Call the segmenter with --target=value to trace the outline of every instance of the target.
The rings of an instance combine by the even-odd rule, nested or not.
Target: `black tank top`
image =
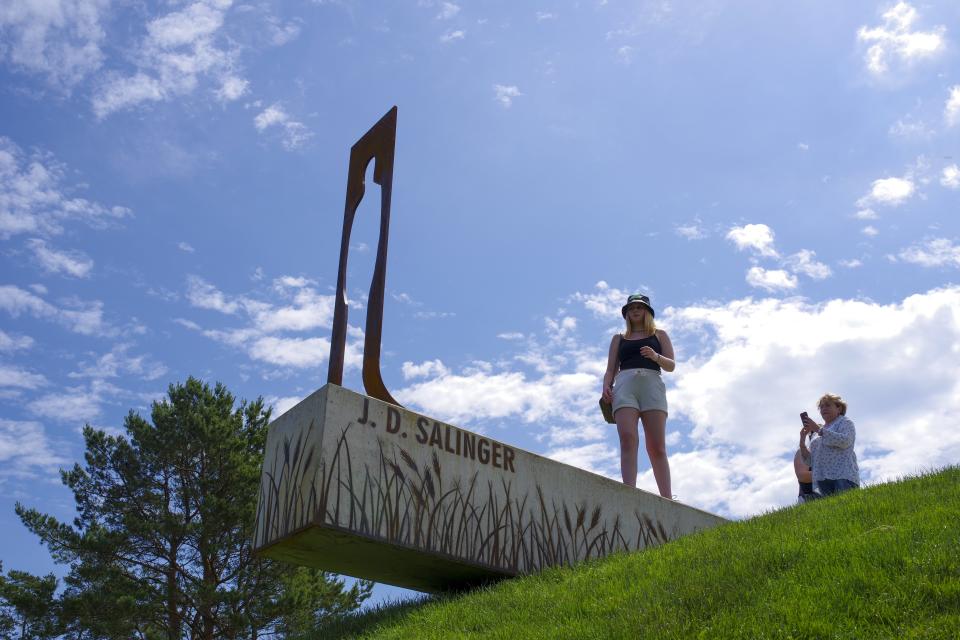
[[[620,365],[620,370],[641,368],[661,371],[661,367],[655,361],[641,355],[640,351],[643,346],[648,346],[654,349],[660,355],[662,347],[656,334],[642,339],[628,340],[621,337],[618,352],[618,357]]]

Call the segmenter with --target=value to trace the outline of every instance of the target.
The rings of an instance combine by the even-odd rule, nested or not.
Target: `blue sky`
[[[611,477],[618,477],[617,439],[596,410],[605,353],[627,293],[647,292],[678,353],[677,371],[666,376],[671,413],[667,428],[675,492],[682,501],[731,517],[747,517],[796,500],[791,467],[802,412],[828,389],[849,399],[864,481],[873,483],[960,460],[960,394],[955,377],[960,355],[960,150],[960,6],[953,2],[584,1],[580,2],[249,2],[222,0],[111,3],[107,0],[15,0],[0,7],[0,520],[4,567],[47,573],[53,564],[12,513],[17,499],[69,520],[73,504],[56,471],[82,457],[82,424],[117,430],[129,408],[145,414],[169,384],[193,375],[224,383],[241,398],[265,396],[280,412],[325,383],[349,147],[394,104],[399,110],[382,366],[388,389],[415,410]],[[364,312],[379,224],[376,191],[368,191],[355,226],[348,284],[352,304],[345,385],[358,390]],[[656,490],[648,465],[642,466],[640,486]]]

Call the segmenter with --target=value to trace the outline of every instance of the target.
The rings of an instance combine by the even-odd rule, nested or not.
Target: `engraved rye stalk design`
[[[456,557],[471,563],[510,574],[536,572],[555,565],[570,565],[617,551],[637,550],[667,541],[671,537],[661,523],[636,510],[632,515],[637,524],[637,537],[627,540],[620,513],[605,517],[601,504],[569,504],[548,498],[538,483],[532,491],[519,496],[512,482],[501,478],[499,483],[490,480],[480,483],[478,471],[468,477],[444,477],[441,462],[435,451],[420,462],[405,449],[378,437],[378,458],[373,468],[354,469],[348,440],[354,422],[343,427],[329,456],[317,452],[318,440],[309,438],[314,428],[312,421],[309,428],[276,444],[270,470],[265,469],[258,509],[257,547],[312,526],[330,525],[347,528],[361,535],[391,543]]]

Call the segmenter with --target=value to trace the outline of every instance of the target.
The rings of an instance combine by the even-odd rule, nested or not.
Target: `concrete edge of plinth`
[[[504,572],[482,565],[469,562],[450,554],[434,551],[427,554],[415,546],[358,533],[347,528],[328,524],[311,524],[255,550],[254,555],[361,578],[365,576],[376,581],[430,593],[458,591],[518,576],[517,572]]]

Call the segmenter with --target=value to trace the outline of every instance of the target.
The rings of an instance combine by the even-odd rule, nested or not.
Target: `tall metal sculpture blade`
[[[362,371],[364,387],[369,396],[400,406],[387,390],[382,379],[380,368],[380,356],[391,197],[396,134],[397,110],[396,105],[365,134],[351,148],[333,325],[327,382],[342,386],[348,311],[346,299],[346,274],[350,237],[355,214],[365,192],[365,174],[370,161],[375,160],[373,181],[381,187],[380,230],[376,260],[368,301]]]

